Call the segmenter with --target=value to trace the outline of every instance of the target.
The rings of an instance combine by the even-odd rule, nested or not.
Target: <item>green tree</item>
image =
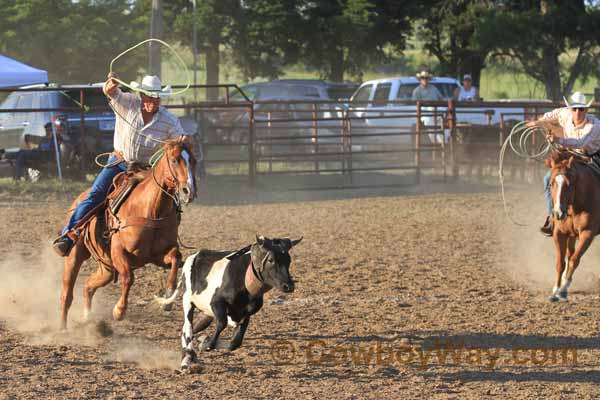
[[[301,44],[299,33],[304,22],[301,18],[298,11],[303,5],[304,1],[294,0],[248,0],[243,2],[233,26],[231,41],[232,58],[247,79],[253,79],[260,77],[275,79],[282,73],[282,68],[299,60]]]
[[[206,84],[220,84],[220,73],[221,51],[225,48],[230,47],[230,42],[232,26],[239,12],[240,0],[197,0],[197,26],[198,52],[205,55]],[[192,47],[194,19],[192,0],[174,0],[164,3],[165,11],[165,23],[174,29],[167,31],[167,37],[178,41],[187,46]],[[218,90],[213,89],[208,91],[208,99],[216,99],[218,95]]]
[[[0,0],[0,51],[8,56],[40,68],[48,70],[51,81],[63,83],[85,83],[105,80],[111,58],[124,49],[138,42],[145,37],[145,18],[139,14],[137,7],[128,0],[82,0],[76,3],[69,0]],[[129,58],[120,63],[120,72],[136,75],[142,60]]]
[[[417,31],[418,36],[424,44],[424,48],[439,60],[438,73],[454,77],[459,77],[466,73],[470,73],[473,77],[474,84],[478,85],[480,80],[481,72],[485,65],[486,58],[492,50],[491,44],[481,42],[477,40],[477,33],[481,27],[482,19],[494,6],[493,1],[479,0],[439,0],[421,4],[429,10],[423,10],[423,16],[422,24]]]
[[[495,49],[493,55],[497,57],[508,57],[517,61],[522,67],[524,72],[544,85],[549,99],[558,101],[573,90],[575,82],[579,79],[584,81],[598,72],[597,58],[600,54],[598,31],[600,24],[600,11],[595,1],[587,3],[583,0],[542,0],[516,1],[502,1],[481,20],[481,29],[477,40]]]
[[[307,67],[317,70],[325,78],[337,81],[343,80],[346,73],[359,77],[366,68],[386,59],[386,46],[393,51],[400,51],[405,48],[407,38],[410,33],[412,19],[419,8],[415,3],[407,0],[390,1],[378,0],[318,0],[306,2],[299,10],[304,23],[300,24],[302,44],[300,57]]]

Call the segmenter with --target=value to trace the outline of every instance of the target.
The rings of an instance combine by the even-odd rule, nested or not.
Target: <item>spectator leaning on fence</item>
[[[571,97],[570,104],[565,97],[566,107],[558,108],[544,114],[543,117],[536,121],[532,121],[528,123],[528,127],[550,125],[557,125],[562,128],[564,137],[555,137],[551,132],[549,135],[549,140],[568,148],[577,149],[581,150],[591,157],[593,163],[600,164],[600,120],[592,116],[587,115],[587,111],[592,101],[586,102],[586,96],[580,92],[575,92]],[[553,233],[553,221],[551,216],[552,210],[552,201],[550,189],[550,171],[548,171],[543,180],[548,215],[540,231],[550,237]]]
[[[126,170],[129,163],[137,162],[145,165],[165,140],[181,138],[187,141],[187,137],[183,130],[178,118],[160,106],[160,97],[170,95],[170,87],[163,88],[158,76],[145,76],[141,83],[133,82],[132,86],[142,89],[139,96],[132,93],[124,93],[119,89],[115,74],[110,72],[102,90],[109,98],[117,118],[114,135],[114,151],[110,156],[106,165],[97,176],[88,194],[76,207],[61,234],[53,243],[53,249],[61,256],[67,256],[74,244],[78,239],[79,233],[74,228],[87,214],[106,199],[107,193],[115,176],[122,171]]]
[[[417,74],[416,76],[419,80],[420,84],[414,90],[412,94],[412,100],[417,101],[439,101],[443,100],[443,96],[435,86],[429,83],[429,82],[432,77],[430,73],[424,70]]]
[[[472,78],[470,74],[465,74],[463,77],[463,85],[455,89],[453,98],[458,101],[476,101],[480,100],[478,89],[474,86],[472,86]]]

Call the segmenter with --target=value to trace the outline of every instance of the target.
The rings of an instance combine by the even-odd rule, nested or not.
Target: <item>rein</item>
[[[156,178],[155,171],[157,165],[161,158],[165,156],[169,171],[171,176],[167,177],[165,183],[169,189],[178,189],[179,185],[174,173],[170,166],[170,161],[163,147],[150,158],[151,172],[153,180],[161,191],[172,199],[175,205],[175,212],[163,218],[151,218],[135,216],[131,216],[120,220],[119,217],[107,209],[111,216],[117,221],[117,225],[111,229],[111,234],[130,226],[141,226],[152,229],[162,229],[176,224],[181,213],[181,203],[176,190],[174,195],[165,190]],[[178,240],[181,241],[178,234]]]
[[[176,206],[177,211],[181,213],[181,203],[179,199],[178,193],[179,185],[170,165],[170,161],[167,154],[166,156],[164,148],[160,148],[150,159],[150,164],[152,168],[152,176],[154,181],[161,191],[171,198],[174,202]],[[175,195],[172,195],[169,191],[164,189],[157,179],[155,175],[155,167],[163,156],[165,156],[167,161],[169,172],[171,176],[166,178],[166,184],[169,189],[175,189]]]

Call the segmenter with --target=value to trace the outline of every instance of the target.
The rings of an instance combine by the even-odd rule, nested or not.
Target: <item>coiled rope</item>
[[[499,176],[504,212],[508,219],[516,225],[521,226],[528,226],[514,220],[508,211],[505,193],[503,169],[505,156],[507,149],[510,148],[514,154],[518,157],[526,160],[543,161],[547,156],[551,150],[556,148],[556,145],[548,140],[549,134],[548,130],[541,126],[527,126],[528,121],[523,121],[518,123],[514,126],[502,145],[499,156]],[[542,135],[543,139],[541,147],[537,148],[533,147],[535,135]]]
[[[551,135],[548,129],[542,126],[527,126],[528,121],[523,121],[518,123],[514,126],[502,145],[499,156],[499,176],[503,205],[505,214],[510,221],[519,226],[528,226],[514,220],[508,211],[505,194],[503,168],[505,155],[508,148],[518,157],[525,160],[533,160],[542,163],[551,151],[566,151],[579,158],[586,159],[587,157],[581,152],[573,149],[569,149],[549,140]],[[534,146],[534,139],[537,134],[543,136],[542,144],[536,149]]]

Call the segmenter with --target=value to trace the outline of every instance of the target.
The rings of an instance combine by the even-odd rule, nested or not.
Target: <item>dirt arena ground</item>
[[[269,236],[304,236],[304,241],[292,250],[292,270],[298,289],[291,296],[269,291],[262,311],[252,319],[242,348],[229,354],[222,350],[200,354],[201,372],[189,375],[179,375],[181,308],[178,303],[172,313],[159,310],[151,300],[160,289],[167,274],[153,266],[137,272],[127,319],[115,324],[109,314],[118,296],[118,284],[99,290],[94,301],[94,323],[81,323],[81,285],[95,266],[87,264],[80,275],[68,333],[57,333],[61,260],[50,252],[48,243],[60,223],[68,202],[63,197],[0,195],[1,250],[0,273],[0,399],[91,398],[118,399],[142,398],[361,399],[438,398],[442,399],[517,398],[597,398],[600,394],[600,339],[599,335],[598,244],[592,246],[575,276],[569,300],[551,305],[546,299],[552,286],[553,252],[551,241],[536,232],[543,210],[541,193],[513,192],[508,199],[529,226],[521,229],[506,222],[499,193],[447,186],[437,191],[404,190],[334,194],[310,201],[311,194],[292,193],[271,203],[251,197],[224,205],[217,201],[198,203],[185,210],[181,239],[197,248],[236,249],[252,241],[256,232]]]

